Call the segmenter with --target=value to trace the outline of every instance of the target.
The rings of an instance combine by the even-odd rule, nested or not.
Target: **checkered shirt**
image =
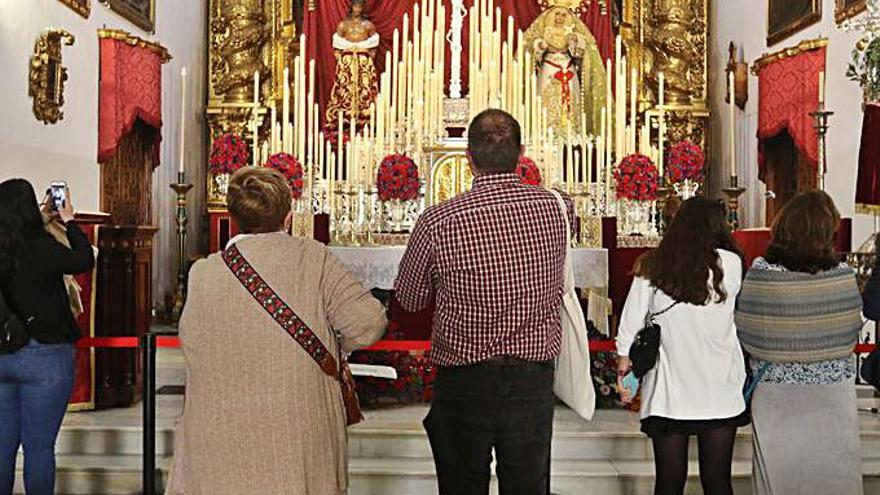
[[[475,179],[471,191],[427,209],[418,220],[401,263],[394,293],[405,311],[417,311],[436,301],[432,338],[432,363],[442,366],[460,366],[478,363],[494,356],[510,356],[532,361],[545,361],[557,357],[560,347],[560,306],[563,289],[563,272],[566,247],[563,217],[555,197],[545,189],[521,184],[516,174],[483,175]],[[570,200],[566,198],[572,215]]]

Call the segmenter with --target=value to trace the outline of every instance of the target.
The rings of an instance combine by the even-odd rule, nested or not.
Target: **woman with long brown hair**
[[[756,259],[745,278],[736,313],[736,323],[742,345],[750,354],[750,365],[757,382],[752,400],[753,456],[753,495],[799,494],[812,495],[834,493],[858,495],[863,491],[852,351],[862,327],[862,306],[854,271],[842,262],[834,251],[835,234],[840,216],[830,197],[820,190],[797,195],[783,207],[772,226],[772,240],[765,257]]]
[[[746,375],[743,354],[737,339],[734,318],[735,301],[741,285],[742,257],[731,235],[724,206],[718,202],[698,197],[684,202],[670,224],[658,248],[643,255],[636,263],[635,277],[622,314],[617,338],[618,360],[618,386],[625,403],[632,400],[632,392],[622,379],[630,370],[629,349],[650,315],[661,328],[658,363],[642,378],[641,430],[652,439],[656,474],[655,495],[682,494],[687,479],[689,435],[698,435],[700,475],[704,493],[708,495],[732,495],[730,475],[733,446],[737,427],[749,423],[742,391]]]
[[[12,314],[21,322],[19,338],[0,344],[0,494],[13,493],[18,446],[23,450],[24,490],[29,494],[54,494],[56,473],[55,444],[73,387],[74,375],[74,344],[82,335],[72,313],[64,276],[90,272],[94,265],[92,247],[75,220],[75,213],[67,189],[63,203],[56,206],[48,196],[43,204],[43,213],[63,224],[70,247],[64,246],[47,232],[33,186],[25,179],[10,179],[0,183],[0,297],[11,314],[0,315],[0,330],[5,330]]]

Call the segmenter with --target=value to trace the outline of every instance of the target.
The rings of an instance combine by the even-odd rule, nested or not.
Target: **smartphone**
[[[66,182],[60,181],[55,181],[50,184],[51,207],[55,211],[59,211],[64,207],[67,201],[67,186]]]
[[[637,379],[632,371],[631,371],[622,378],[622,385],[629,390],[631,398],[634,398],[638,392],[639,388],[639,380]]]

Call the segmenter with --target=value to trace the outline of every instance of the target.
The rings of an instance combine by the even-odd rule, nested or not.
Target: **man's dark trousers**
[[[483,364],[460,367],[440,367],[437,372],[431,409],[424,421],[434,456],[440,495],[485,495],[489,492],[490,466],[493,447],[497,458],[496,470],[501,495],[549,495],[550,471],[550,450],[554,404],[553,386],[554,372],[552,362],[538,363],[493,365]]]

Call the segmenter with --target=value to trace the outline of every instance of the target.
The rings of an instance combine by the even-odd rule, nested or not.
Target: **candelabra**
[[[820,102],[817,111],[810,114],[815,120],[814,127],[819,137],[817,176],[817,189],[824,190],[825,175],[827,172],[826,139],[827,132],[830,127],[828,120],[835,112],[826,110],[824,102]]]
[[[744,193],[746,189],[739,186],[738,178],[735,174],[730,177],[730,186],[721,190],[728,196],[728,220],[733,230],[739,229],[739,219],[738,215],[739,207],[739,197]]]
[[[181,171],[178,174],[177,183],[173,183],[169,186],[175,191],[177,197],[176,218],[177,231],[178,265],[177,283],[173,300],[172,315],[172,319],[175,323],[179,321],[183,308],[186,296],[187,261],[186,252],[187,231],[186,227],[188,222],[187,213],[187,193],[194,185],[186,183],[185,172]]]

